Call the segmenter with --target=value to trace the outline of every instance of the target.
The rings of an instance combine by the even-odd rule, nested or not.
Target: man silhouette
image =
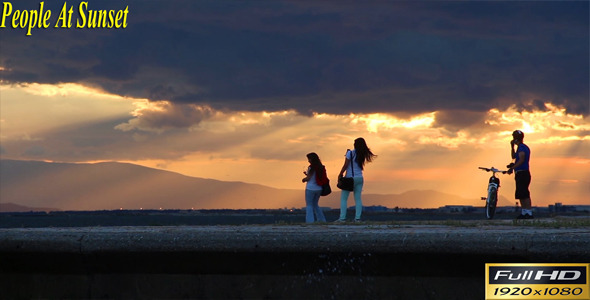
[[[511,142],[511,157],[516,161],[507,166],[509,167],[508,174],[515,172],[515,181],[516,183],[515,198],[520,200],[521,206],[521,213],[516,219],[533,219],[532,205],[531,203],[529,187],[531,180],[531,176],[529,168],[530,154],[531,154],[530,149],[527,145],[523,143],[524,134],[521,130],[516,130],[512,133],[513,139]]]

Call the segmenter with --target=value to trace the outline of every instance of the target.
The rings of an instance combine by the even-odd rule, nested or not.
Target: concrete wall
[[[62,298],[91,299],[298,299],[483,299],[484,293],[485,263],[512,262],[589,262],[590,234],[587,229],[512,228],[508,226],[463,228],[448,226],[368,226],[364,225],[266,226],[243,226],[67,228],[0,229],[0,299]]]

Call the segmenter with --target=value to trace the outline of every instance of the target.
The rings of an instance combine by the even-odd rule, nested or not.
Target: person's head
[[[524,133],[520,130],[514,130],[512,134],[513,140],[518,143],[522,143],[524,138]]]
[[[362,168],[360,169],[364,169],[364,166],[365,162],[371,162],[376,155],[372,153],[370,149],[367,145],[365,140],[361,137],[358,138],[354,140],[354,150],[355,148],[357,154],[356,159],[357,164]]]
[[[360,137],[356,139],[355,138],[354,145],[355,150],[363,149],[367,149],[368,147],[364,138]]]
[[[316,153],[312,152],[306,155],[311,166],[316,167],[318,167],[322,165],[321,161],[319,157]]]

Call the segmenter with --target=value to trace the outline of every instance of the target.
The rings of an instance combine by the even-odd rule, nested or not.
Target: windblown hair
[[[364,169],[365,162],[372,162],[375,157],[376,159],[377,155],[373,154],[363,138],[357,138],[354,142],[354,147],[356,151],[356,157],[355,159],[358,165],[360,166],[361,170],[365,170]]]
[[[313,173],[320,174],[323,167],[323,165],[319,157],[316,153],[312,152],[313,153],[309,153],[306,155],[307,157],[310,161],[311,172]]]

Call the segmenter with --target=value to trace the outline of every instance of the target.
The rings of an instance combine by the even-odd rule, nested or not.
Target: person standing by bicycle
[[[512,133],[513,139],[511,142],[511,156],[515,161],[509,165],[508,174],[512,174],[513,170],[515,173],[515,181],[516,183],[515,198],[520,200],[521,208],[521,213],[516,219],[533,219],[532,205],[530,195],[529,187],[531,180],[531,176],[529,166],[531,152],[529,147],[523,142],[524,134],[521,130],[516,130]]]

